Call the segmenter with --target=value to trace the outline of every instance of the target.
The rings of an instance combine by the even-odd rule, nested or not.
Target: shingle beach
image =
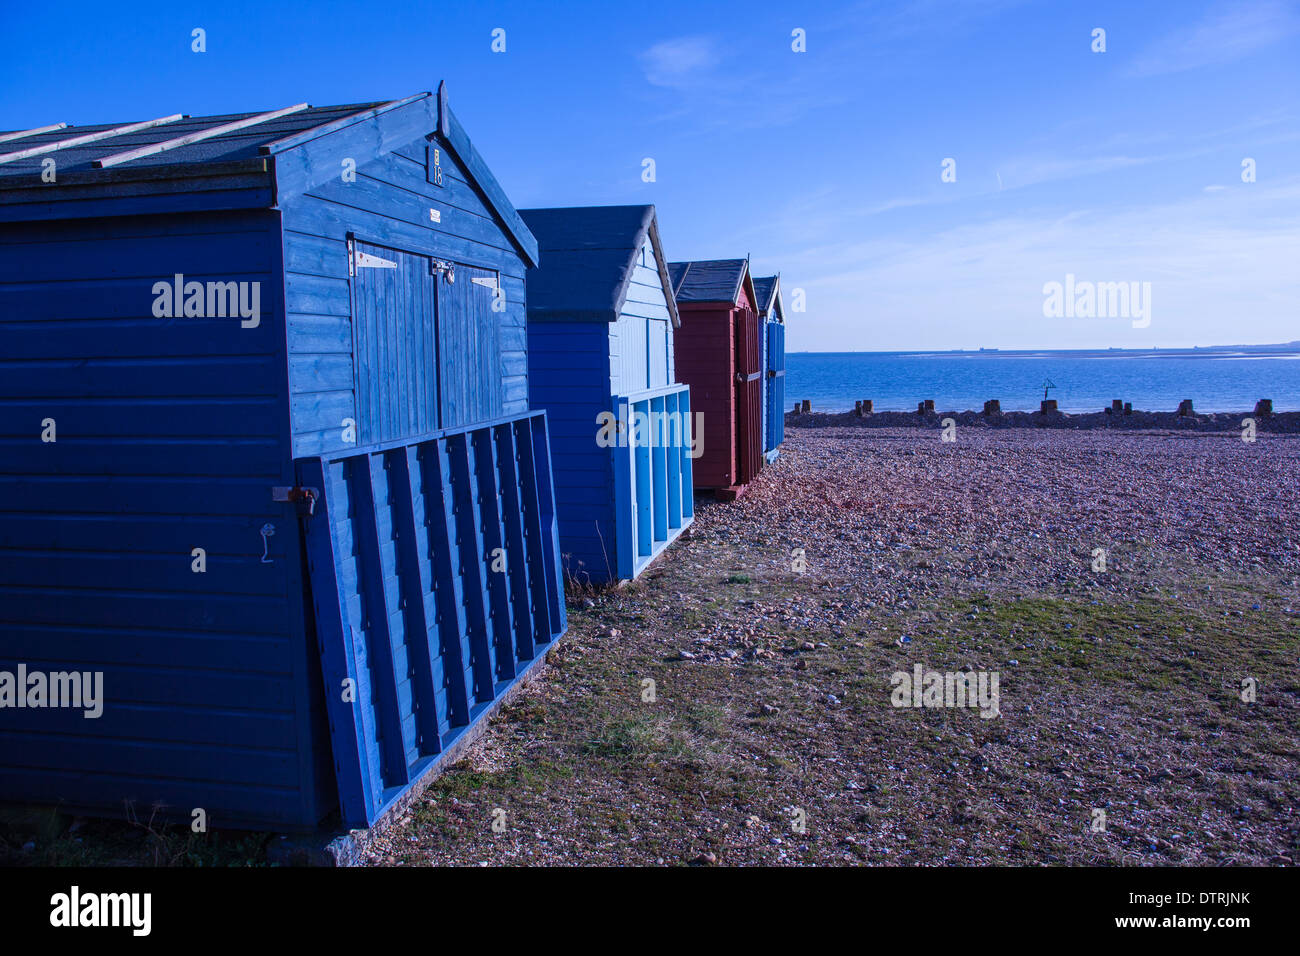
[[[1279,429],[1246,443],[1229,417],[1210,431],[957,427],[954,441],[942,441],[938,427],[867,425],[849,415],[811,428],[792,420],[782,454],[734,505],[704,502],[684,540],[632,585],[610,591],[570,590],[571,628],[536,681],[495,720],[487,735],[370,849],[371,862],[406,864],[554,863],[1292,864],[1300,841],[1300,441]],[[891,705],[891,674],[927,671],[998,674],[1001,710],[991,719],[974,710]]]

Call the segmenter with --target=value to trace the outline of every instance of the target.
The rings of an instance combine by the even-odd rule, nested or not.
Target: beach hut
[[[762,349],[763,385],[763,417],[764,457],[769,462],[775,460],[784,439],[785,381],[785,320],[778,275],[766,277],[756,277],[753,281],[757,298],[760,327],[759,338]]]
[[[448,107],[445,88],[396,101],[84,126],[0,133],[0,703],[0,799],[93,813],[205,822],[210,827],[314,828],[337,807],[344,826],[369,825],[444,758],[565,629],[546,415],[528,409],[524,275],[537,258],[535,241]]]
[[[701,446],[694,467],[695,489],[710,490],[721,500],[734,500],[759,471],[763,461],[762,408],[762,367],[755,293],[747,258],[670,263],[670,278],[683,323],[676,340],[678,377],[690,387],[692,406],[702,422]]]
[[[674,340],[680,324],[653,205],[523,209],[519,212],[538,242],[540,263],[527,274],[530,404],[546,410],[551,429],[562,560],[567,574],[582,582],[635,578],[693,519],[689,389],[675,379]]]

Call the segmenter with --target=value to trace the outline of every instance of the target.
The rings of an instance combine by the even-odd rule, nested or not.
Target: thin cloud
[[[1159,40],[1136,61],[1132,69],[1134,75],[1147,76],[1167,74],[1236,61],[1296,34],[1300,29],[1300,18],[1294,4],[1277,0],[1218,9],[1196,25],[1173,33]]]
[[[710,38],[702,36],[685,36],[659,42],[640,54],[640,60],[647,81],[653,85],[678,90],[690,88],[708,80],[719,59],[714,43]]]
[[[941,347],[1036,345],[1048,334],[1061,343],[1221,342],[1249,320],[1256,338],[1280,341],[1293,338],[1294,304],[1300,285],[1292,265],[1300,249],[1296,213],[1300,206],[1300,179],[1273,187],[1234,191],[1229,197],[1196,195],[1177,202],[1127,208],[1009,217],[936,231],[901,242],[898,237],[868,237],[856,243],[810,245],[782,256],[781,267],[791,286],[804,287],[819,321],[800,333],[800,349],[879,349],[916,347],[922,341]],[[1067,272],[1092,281],[1151,281],[1156,291],[1153,328],[1138,335],[1126,322],[1093,321],[1048,325],[1041,312],[1043,283],[1062,280]]]

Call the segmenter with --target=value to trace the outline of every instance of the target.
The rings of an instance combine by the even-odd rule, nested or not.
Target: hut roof
[[[277,164],[288,164],[295,187],[310,176],[338,175],[338,157],[330,152],[328,163],[313,143],[332,134],[364,134],[365,149],[351,153],[358,166],[413,139],[438,133],[460,161],[530,265],[537,261],[536,242],[448,106],[445,83],[436,93],[422,92],[399,100],[318,107],[303,103],[263,112],[189,116],[180,113],[140,121],[74,126],[64,123],[0,133],[0,208],[10,206],[0,222],[47,215],[19,190],[36,190],[53,199],[77,186],[76,194],[119,198],[161,190],[185,191],[184,183],[167,186],[164,181],[254,173],[277,174]],[[53,183],[42,180],[45,159],[56,160],[57,177]],[[272,201],[284,202],[292,190],[283,182]],[[303,149],[301,156],[285,155]]]
[[[727,259],[669,263],[669,270],[675,295],[680,302],[738,302],[743,284],[748,272],[748,259]]]
[[[530,319],[562,318],[579,321],[615,321],[624,307],[640,251],[647,239],[651,242],[665,297],[674,327],[681,325],[659,237],[654,205],[628,205],[524,209],[519,213],[538,242],[540,263],[527,274],[528,311]]]

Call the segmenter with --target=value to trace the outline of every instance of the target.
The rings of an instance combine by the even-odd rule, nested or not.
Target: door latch
[[[438,259],[431,259],[430,264],[430,270],[432,274],[442,274],[450,284],[455,282],[455,263],[451,261]]]
[[[307,487],[289,486],[274,486],[272,490],[272,500],[278,502],[290,502],[295,504],[297,512],[300,516],[311,517],[314,513],[315,506],[320,494],[319,489]]]

